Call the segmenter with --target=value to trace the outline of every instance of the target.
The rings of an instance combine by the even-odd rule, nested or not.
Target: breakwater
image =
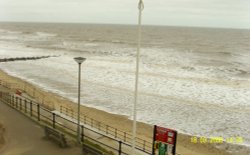
[[[47,56],[43,56],[29,57],[22,57],[8,58],[0,58],[0,62],[4,62],[17,61],[22,61],[33,60],[44,59],[52,57],[60,57],[57,55],[51,55],[53,56],[48,55]]]

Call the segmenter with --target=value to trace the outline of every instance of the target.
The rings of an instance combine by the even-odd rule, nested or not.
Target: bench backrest
[[[47,134],[52,134],[56,136],[60,136],[61,135],[60,132],[59,132],[54,129],[50,128],[46,126],[45,127],[45,132],[49,133]]]

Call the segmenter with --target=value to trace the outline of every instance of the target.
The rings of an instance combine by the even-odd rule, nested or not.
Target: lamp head
[[[79,64],[80,64],[86,60],[86,58],[80,57],[75,57],[74,60]]]

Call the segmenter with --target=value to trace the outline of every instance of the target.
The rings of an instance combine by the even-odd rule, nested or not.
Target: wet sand
[[[73,103],[70,101],[56,94],[47,91],[32,85],[18,78],[10,76],[0,70],[0,79],[13,84],[10,84],[14,87],[19,87],[19,89],[25,90],[27,94],[31,95],[37,100],[42,103],[46,106],[52,109],[55,109],[59,111],[61,105],[74,109],[76,109],[77,104]],[[191,143],[191,136],[184,135],[182,134],[178,134],[177,149],[177,154],[182,155],[233,155],[225,151],[225,149],[220,150],[216,148],[211,144],[197,144]],[[108,113],[97,109],[82,106],[80,111],[89,117],[109,125],[115,128],[128,132],[132,132],[132,121],[127,118],[128,117]],[[137,131],[138,137],[152,141],[153,126],[143,123],[138,123],[138,127]]]

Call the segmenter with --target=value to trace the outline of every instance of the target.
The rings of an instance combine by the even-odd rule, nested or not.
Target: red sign
[[[159,144],[161,144],[161,146],[168,146],[168,145],[172,148],[171,151],[167,149],[169,151],[174,155],[176,154],[176,147],[177,135],[177,131],[171,129],[160,127],[155,125],[154,128],[154,133],[152,154],[155,155],[155,153],[160,152],[158,151],[162,151],[159,148]]]
[[[155,140],[158,141],[170,144],[174,144],[175,140],[175,136],[176,132],[177,131],[161,127],[156,126]]]

